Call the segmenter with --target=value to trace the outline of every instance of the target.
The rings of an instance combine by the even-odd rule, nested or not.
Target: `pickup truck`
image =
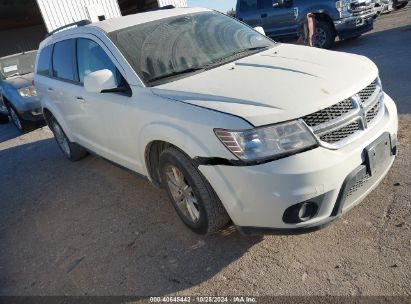
[[[330,48],[333,44],[337,36],[341,39],[350,39],[359,37],[362,34],[372,30],[374,20],[376,16],[375,4],[370,0],[343,0],[339,1],[331,0],[237,0],[236,17],[240,20],[254,27],[262,26],[268,36],[280,41],[289,41],[295,39],[300,35],[302,26],[305,20],[307,13],[314,13],[316,18],[316,33],[315,38],[317,47],[326,48]]]

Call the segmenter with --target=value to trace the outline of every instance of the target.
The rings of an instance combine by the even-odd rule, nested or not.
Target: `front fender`
[[[339,19],[339,14],[336,8],[335,7],[333,8],[328,5],[320,4],[318,5],[310,5],[302,8],[300,12],[301,16],[305,16],[309,13],[319,14],[323,14],[329,16],[332,20],[336,20]]]
[[[198,156],[205,157],[220,157],[229,159],[234,157],[221,143],[215,135],[211,127],[207,130],[197,129],[195,133],[193,129],[183,127],[169,122],[155,122],[145,126],[141,131],[139,138],[139,159],[144,160],[145,158],[147,148],[152,143],[156,141],[161,141],[169,143],[175,146],[187,154],[190,158],[194,158]],[[145,170],[144,175],[149,176],[146,164],[142,170]]]

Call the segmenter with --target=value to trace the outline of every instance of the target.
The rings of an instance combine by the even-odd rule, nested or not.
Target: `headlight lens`
[[[37,96],[37,92],[34,86],[27,86],[29,87],[25,87],[18,90],[19,94],[23,97],[32,97]]]
[[[232,153],[242,160],[247,161],[255,161],[273,158],[278,158],[293,154],[303,150],[317,146],[317,141],[302,121],[292,121],[290,122],[264,127],[247,130],[237,131],[218,129],[215,130],[215,134]]]
[[[339,0],[341,1],[336,1],[336,7],[339,12],[340,12],[340,17],[342,18],[351,16],[350,15],[349,10],[350,2],[352,1],[348,0]]]

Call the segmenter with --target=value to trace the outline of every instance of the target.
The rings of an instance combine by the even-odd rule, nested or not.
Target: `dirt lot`
[[[218,235],[206,238],[195,235],[188,231],[176,216],[164,192],[156,189],[147,182],[97,157],[91,156],[77,163],[66,161],[46,128],[19,137],[11,125],[0,125],[0,264],[0,295],[216,295],[411,295],[411,232],[410,228],[411,208],[411,4],[405,9],[383,16],[377,22],[375,31],[356,40],[337,43],[336,50],[363,54],[373,59],[379,67],[384,88],[397,102],[400,115],[400,155],[383,183],[361,204],[332,225],[318,232],[296,236],[243,236],[231,228]]]

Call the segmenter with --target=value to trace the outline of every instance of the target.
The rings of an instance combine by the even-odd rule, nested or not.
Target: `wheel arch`
[[[330,24],[333,31],[334,35],[337,35],[338,34],[334,25],[333,19],[330,16],[330,15],[324,12],[314,12],[315,17],[317,21],[324,21]]]
[[[50,104],[46,106],[43,106],[42,111],[43,109],[43,116],[48,126],[49,124],[51,116],[52,117],[54,117],[57,121],[70,141],[74,142],[71,132],[70,132],[68,127],[65,122],[65,121],[61,116],[56,113],[58,113]]]
[[[210,139],[215,140],[210,147],[205,144],[208,140],[200,140],[206,136],[210,136],[212,134],[203,134],[195,136],[195,135],[185,128],[168,124],[160,124],[154,125],[152,124],[143,129],[139,145],[140,149],[140,158],[144,163],[145,174],[156,187],[161,187],[161,181],[158,170],[159,160],[162,151],[170,147],[174,147],[186,155],[188,158],[193,159],[198,156],[218,156],[227,157],[227,153],[229,153],[218,140],[216,136],[214,136]],[[213,146],[213,151],[209,150]],[[213,155],[213,153],[217,154],[219,155]]]

